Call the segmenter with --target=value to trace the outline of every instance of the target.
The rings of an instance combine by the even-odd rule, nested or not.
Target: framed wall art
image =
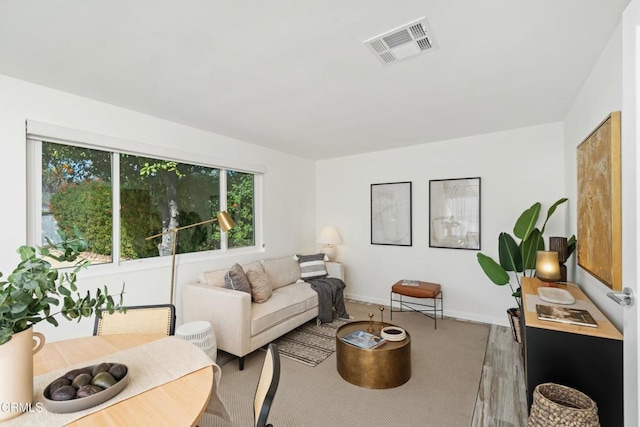
[[[620,112],[613,112],[577,147],[577,259],[578,265],[609,287],[615,290],[622,290],[622,262],[621,191],[621,123]]]
[[[397,182],[395,183],[371,184],[371,244],[384,245],[412,246],[412,182]]]
[[[433,180],[429,180],[429,247],[480,250],[480,195],[480,177],[468,178]]]

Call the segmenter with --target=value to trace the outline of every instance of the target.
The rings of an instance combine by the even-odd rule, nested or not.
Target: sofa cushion
[[[260,304],[266,302],[272,294],[272,287],[270,282],[267,276],[262,270],[254,269],[247,269],[246,274],[250,283],[252,298],[253,301]]]
[[[200,278],[200,282],[205,283],[210,286],[219,287],[225,287],[224,277],[228,270],[223,269],[219,270],[206,271],[201,274]]]
[[[296,299],[303,299],[306,301],[307,309],[308,310],[318,306],[318,296],[317,292],[312,289],[309,283],[303,282],[299,282],[294,284],[280,288],[278,291],[286,294],[291,296]]]
[[[251,293],[251,287],[250,282],[242,267],[236,263],[227,272],[224,277],[225,286],[226,288],[240,291],[244,292]]]
[[[325,259],[326,255],[321,253],[317,254],[309,255],[296,255],[295,259],[296,258],[299,264],[302,279],[321,278],[327,277],[327,273],[325,263]]]
[[[252,304],[251,311],[251,336],[255,336],[307,310],[307,304],[304,298],[281,292],[281,288],[273,291],[271,298],[262,304]]]
[[[268,277],[274,290],[279,288],[296,282],[300,277],[300,268],[297,261],[296,261],[290,256],[287,257],[274,259],[264,260],[263,265],[264,270]]]

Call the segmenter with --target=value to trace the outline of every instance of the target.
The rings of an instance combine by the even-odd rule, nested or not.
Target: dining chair
[[[280,358],[277,345],[272,343],[268,347],[254,398],[254,415],[255,427],[272,427],[272,424],[266,424],[270,409],[279,383],[280,371]]]
[[[147,334],[157,334],[174,335],[176,318],[175,311],[175,306],[171,304],[136,306],[125,307],[127,312],[115,312],[112,314],[103,311],[101,319],[97,315],[95,319],[93,335],[106,335],[130,333]]]

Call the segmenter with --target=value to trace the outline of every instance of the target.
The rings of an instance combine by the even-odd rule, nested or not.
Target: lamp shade
[[[217,214],[217,220],[223,232],[227,232],[234,227],[235,227],[235,222],[234,222],[226,211],[222,211]]]
[[[561,279],[560,265],[559,263],[558,252],[552,251],[537,251],[536,266],[536,277],[545,282],[555,282]]]
[[[332,245],[339,244],[343,243],[336,227],[332,226],[325,226],[321,231],[318,237],[318,243]]]

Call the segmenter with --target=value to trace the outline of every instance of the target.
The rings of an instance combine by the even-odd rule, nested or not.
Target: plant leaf
[[[527,239],[521,243],[520,251],[522,255],[523,265],[524,270],[530,270],[535,269],[536,265],[537,251],[540,250],[544,250],[544,240],[541,232],[536,227],[531,233]]]
[[[515,236],[519,238],[523,241],[527,239],[529,235],[534,229],[538,219],[541,208],[541,204],[537,202],[528,209],[523,212],[517,220],[513,230]]]
[[[499,257],[500,265],[507,271],[522,272],[523,270],[522,257],[518,245],[510,234],[502,232],[504,233],[500,233],[498,241],[499,245]]]
[[[569,239],[567,243],[567,258],[571,256],[572,253],[576,250],[577,244],[577,240],[574,234]]]
[[[509,283],[509,276],[505,269],[497,263],[491,258],[481,253],[478,253],[477,256],[478,261],[481,267],[490,280],[497,285],[504,285]]]
[[[557,201],[548,209],[547,214],[545,221],[541,230],[541,234],[544,234],[545,228],[548,221],[559,205],[564,203],[569,199],[565,198],[562,198]]]

